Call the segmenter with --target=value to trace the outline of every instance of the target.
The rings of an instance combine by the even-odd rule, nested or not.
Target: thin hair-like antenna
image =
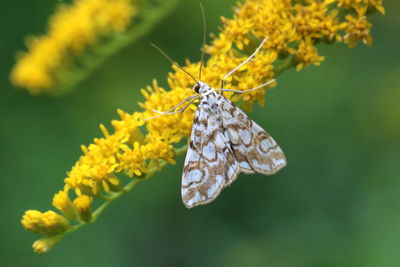
[[[174,65],[191,77],[197,84],[198,82],[198,80],[191,74],[181,67],[178,63],[174,61],[160,48],[157,45],[153,44],[149,44],[152,46],[156,49],[169,61]]]
[[[227,74],[223,77],[221,84],[221,89],[223,89],[225,84],[225,80],[230,76],[237,70],[250,61],[260,50],[264,44],[269,38],[268,36],[266,37],[265,37],[254,52],[245,60],[233,69]]]
[[[272,79],[267,82],[263,84],[256,87],[250,89],[244,90],[240,91],[242,90],[226,89],[223,88],[216,90],[219,91],[233,92],[238,93],[246,93],[252,91],[257,90],[266,86],[274,82],[276,82],[276,80],[274,79]]]
[[[205,11],[202,2],[200,2],[200,7],[202,16],[203,24],[203,40],[201,50],[201,58],[199,74],[199,80],[201,80],[202,73],[202,69],[204,64],[204,50],[206,39],[206,22]]]

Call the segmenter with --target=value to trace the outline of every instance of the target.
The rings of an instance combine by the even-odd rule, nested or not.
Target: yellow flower
[[[311,64],[319,66],[321,64],[319,63],[325,59],[323,56],[319,56],[318,53],[317,49],[313,44],[311,40],[312,39],[307,38],[306,40],[302,41],[297,52],[296,53],[297,58],[300,62],[296,67],[297,70],[301,70],[303,67]]]
[[[54,236],[48,236],[41,239],[35,241],[32,246],[35,252],[39,254],[43,254],[48,252],[50,250],[61,240],[62,236],[60,235],[56,235]]]
[[[119,160],[121,163],[118,168],[118,172],[126,171],[127,176],[131,177],[135,176],[139,177],[143,175],[148,169],[146,165],[146,160],[144,151],[144,147],[139,144],[139,142],[135,142],[132,149],[128,146],[124,146],[123,151],[119,156]]]
[[[64,217],[52,211],[48,211],[44,213],[34,210],[27,210],[24,215],[21,222],[26,229],[43,235],[51,236],[59,234],[64,232],[68,229],[69,225],[69,221]]]
[[[131,19],[135,14],[136,10],[133,5],[133,0],[74,0],[71,5],[60,5],[56,13],[50,20],[46,36],[39,37],[31,37],[27,43],[28,51],[19,53],[18,60],[11,73],[11,80],[14,85],[27,89],[30,93],[35,94],[46,92],[51,93],[57,83],[61,81],[60,72],[69,66],[71,59],[82,54],[83,51],[95,43],[101,38],[114,32],[122,32],[129,26]]]
[[[362,8],[357,8],[357,18],[352,15],[347,15],[346,20],[348,21],[348,25],[346,28],[346,34],[344,37],[344,42],[348,44],[351,48],[357,45],[358,41],[362,41],[365,45],[372,45],[372,38],[370,32],[372,25],[369,23],[365,14],[367,10],[367,6]]]
[[[67,218],[76,220],[78,217],[77,211],[71,200],[68,195],[67,192],[63,191],[59,191],[53,198],[53,206],[55,207],[63,213]]]
[[[362,7],[370,8],[374,8],[380,12],[381,14],[385,14],[385,10],[383,6],[383,0],[337,0],[338,4],[339,7],[352,8],[356,9]]]
[[[323,2],[307,1],[311,4],[305,5],[298,4],[295,6],[296,14],[293,19],[295,27],[300,34],[302,35],[303,39],[318,38],[326,37],[330,41],[339,40],[340,42],[341,38],[339,31],[345,28],[346,24],[344,23],[340,23],[337,17],[338,10],[329,11],[329,4],[333,1],[321,1]]]
[[[220,33],[214,37],[212,43],[203,49],[211,56],[203,65],[202,80],[217,89],[221,84],[221,79],[247,57],[264,38],[269,37],[260,52],[249,62],[236,71],[226,82],[225,88],[244,90],[255,87],[274,78],[288,68],[295,68],[299,70],[310,65],[319,65],[325,58],[318,54],[316,44],[322,41],[329,43],[344,41],[350,45],[359,40],[370,45],[370,24],[367,19],[366,10],[371,7],[380,9],[382,1],[362,0],[308,0],[302,1],[280,0],[245,0],[234,9],[233,19],[223,18],[223,26]],[[142,110],[130,114],[118,109],[119,120],[112,120],[112,132],[100,125],[104,137],[94,139],[92,144],[82,147],[83,154],[67,174],[63,193],[58,193],[53,205],[64,212],[70,206],[69,193],[77,195],[73,203],[83,221],[88,222],[94,221],[104,209],[115,199],[134,188],[138,183],[148,178],[166,164],[174,164],[176,157],[184,152],[186,146],[181,146],[190,134],[196,107],[196,102],[187,107],[186,111],[170,115],[161,115],[155,111],[168,111],[189,97],[195,94],[191,89],[194,84],[193,79],[173,65],[174,71],[168,74],[168,83],[170,90],[163,89],[154,79],[152,85],[141,90],[145,100],[139,104]],[[241,94],[226,93],[225,95],[249,110],[256,101],[263,105],[265,92],[277,84],[273,82],[269,87]],[[27,229],[44,234],[48,233],[44,224],[43,214],[36,211],[27,211],[22,222]],[[199,77],[200,62],[186,61],[183,69],[195,77]],[[104,200],[103,204],[92,213],[92,202],[94,198]],[[124,175],[130,177],[132,181],[125,183],[119,177]],[[358,11],[358,17],[351,16],[353,9]],[[60,220],[65,217],[53,215]],[[338,13],[345,15],[345,21]]]
[[[91,220],[92,216],[92,210],[91,206],[92,204],[93,198],[85,195],[79,195],[73,202],[80,215],[80,217],[83,221],[88,222]]]

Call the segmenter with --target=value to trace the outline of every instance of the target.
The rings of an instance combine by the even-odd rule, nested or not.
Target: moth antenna
[[[249,89],[241,91],[242,90],[226,89],[222,88],[217,90],[218,91],[223,91],[239,93],[245,93],[256,90],[260,89],[274,82],[277,82],[275,81],[277,80],[273,79],[265,83],[256,87]]]
[[[201,1],[200,4],[200,8],[202,17],[203,25],[203,38],[201,50],[201,58],[199,74],[199,80],[201,80],[202,73],[202,69],[204,64],[204,49],[206,41],[206,19],[204,7]]]
[[[184,69],[176,62],[171,59],[161,48],[154,44],[149,44],[152,46],[156,49],[157,49],[160,54],[161,54],[172,64],[179,68],[181,70],[192,78],[195,82],[196,83],[198,83],[198,80],[191,74]]]
[[[251,60],[261,49],[266,41],[270,38],[268,37],[269,36],[265,37],[254,52],[245,60],[233,69],[227,74],[223,77],[221,84],[221,89],[223,89],[225,84],[225,80],[230,76],[236,71]]]

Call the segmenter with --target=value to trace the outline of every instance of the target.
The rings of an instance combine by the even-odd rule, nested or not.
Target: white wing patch
[[[223,188],[231,184],[236,178],[239,172],[273,174],[286,165],[285,155],[270,135],[254,122],[228,99],[217,93],[213,92],[203,97],[197,109],[192,129],[190,145],[186,156],[182,179],[182,198],[185,206],[189,208],[211,202],[217,197]]]

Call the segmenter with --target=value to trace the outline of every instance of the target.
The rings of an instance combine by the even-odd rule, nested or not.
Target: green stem
[[[281,62],[275,69],[275,75],[277,76],[279,75],[288,69],[295,66],[296,65],[295,62],[296,59],[294,55],[289,55],[283,60]]]

